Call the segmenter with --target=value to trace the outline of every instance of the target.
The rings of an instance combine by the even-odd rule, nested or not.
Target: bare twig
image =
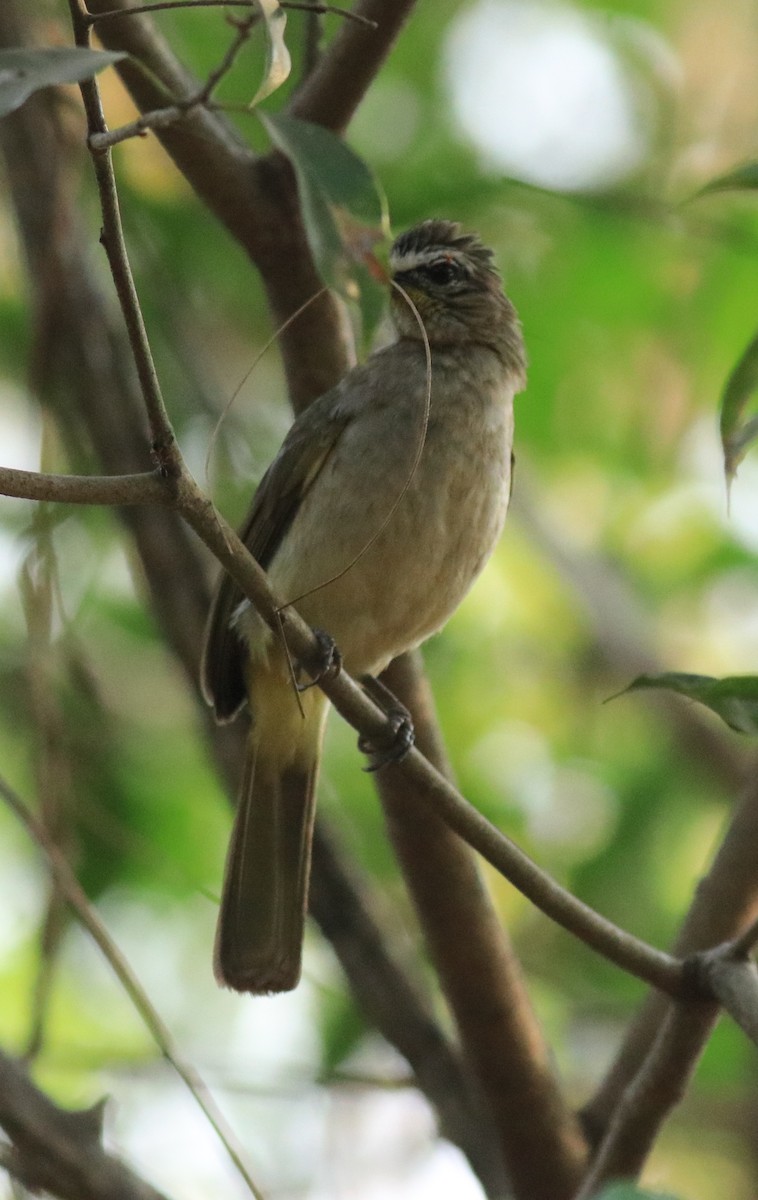
[[[170,488],[160,471],[108,476],[57,475],[0,466],[0,494],[10,497],[79,505],[163,505],[171,502]]]
[[[608,1180],[620,1178],[636,1178],[641,1170],[664,1120],[683,1095],[705,1044],[717,1020],[719,1007],[716,1002],[701,1001],[685,1004],[670,1004],[651,1048],[637,1074],[619,1099],[606,1137],[575,1200],[590,1200]]]
[[[692,905],[671,952],[682,960],[738,936],[758,917],[758,880],[755,869],[755,847],[758,842],[758,780],[753,780],[741,799],[708,873],[699,883]],[[613,1120],[616,1109],[657,1038],[668,1009],[666,998],[654,992],[649,995],[637,1016],[628,1029],[616,1058],[602,1084],[583,1112],[586,1126],[594,1142],[599,1143]],[[710,1025],[700,1025],[702,1036],[708,1036]]]
[[[214,90],[233,66],[240,51],[248,40],[256,18],[256,14],[235,22],[235,34],[219,65],[210,72],[205,82],[195,94],[160,109],[145,113],[135,120],[114,130],[95,131],[90,133],[88,141],[91,150],[100,151],[136,136],[144,136],[148,130],[165,128],[183,118],[194,109],[209,104]]]
[[[113,941],[96,911],[91,904],[57,845],[18,794],[0,776],[0,797],[22,824],[44,855],[56,884],[81,923],[107,961],[162,1054],[185,1084],[221,1141],[230,1158],[256,1200],[263,1199],[245,1164],[243,1152],[214,1102],[210,1093],[194,1067],[184,1061],[167,1026],[163,1022],[127,961]]]
[[[169,477],[178,473],[180,459],[171,424],[166,410],[125,247],[118,197],[112,166],[110,150],[106,148],[92,154],[103,219],[101,239],[105,249],[132,345],[139,348],[135,361],[151,432],[152,450],[161,471]],[[80,88],[87,117],[89,135],[106,133],[107,129],[98,86],[93,78],[81,83]],[[76,46],[89,48],[90,26],[77,0],[68,0]]]
[[[433,1007],[389,954],[384,941],[380,938],[359,881],[335,852],[332,840],[324,836],[323,822],[317,822],[314,834],[312,876],[309,906],[320,928],[333,945],[364,1013],[401,1053],[414,1071],[415,1083],[435,1102],[442,1135],[464,1149],[488,1196],[506,1195],[502,1157],[490,1113],[476,1082],[459,1052],[450,1046],[434,1016]]]
[[[557,1200],[574,1195],[587,1151],[576,1118],[565,1103],[546,1042],[531,1006],[514,950],[484,885],[473,852],[429,805],[419,802],[416,790],[401,773],[379,772],[377,783],[392,841],[416,907],[433,962],[456,1023],[463,1049],[487,1098],[498,1143],[502,1148],[514,1196],[535,1200]],[[418,668],[418,654],[398,658],[381,677],[412,713],[418,748],[448,777],[451,773],[436,725],[431,687]]]
[[[679,962],[618,928],[563,889],[461,797],[417,750],[411,750],[402,768],[391,767],[386,770],[407,770],[422,794],[446,821],[544,912],[622,968],[677,996],[683,986]],[[110,226],[109,261],[118,282],[117,286],[138,374],[146,391],[146,405],[154,429],[162,430],[164,469],[173,476],[177,510],[244,590],[271,629],[276,633],[283,600],[272,593],[265,575],[228,524],[222,520],[209,499],[201,492],[185,468],[162,400],[122,236],[110,153],[94,154],[105,219]],[[338,709],[370,744],[388,734],[387,717],[345,673],[322,681],[323,689]],[[304,668],[320,659],[318,640],[293,609],[286,609],[287,640]],[[100,128],[103,116],[95,80],[80,85],[87,96],[88,120]],[[77,27],[81,25],[75,0],[70,1]]]
[[[259,160],[222,113],[198,105],[183,120],[156,130],[156,135],[202,201],[246,251],[259,270],[269,298],[275,327],[281,325],[311,296],[324,286],[313,262],[301,216],[294,174],[288,162],[278,152]],[[280,344],[291,399],[296,412],[342,377],[352,359],[351,339],[337,302],[331,293],[325,293],[283,334]],[[147,16],[131,16],[104,22],[98,33],[105,45],[127,51],[130,57],[122,61],[119,72],[138,108],[145,113],[195,95],[201,85],[179,61]],[[89,0],[91,10],[115,10],[111,0]],[[125,0],[118,7],[129,11]]]
[[[137,15],[175,9],[196,9],[218,7],[223,8],[238,7],[257,10],[256,0],[156,0],[158,2],[133,5],[125,8],[96,13],[88,12],[86,16],[88,21],[93,24],[106,19],[132,14]],[[376,29],[376,22],[362,15],[341,7],[327,4],[300,2],[296,0],[279,0],[281,9],[319,14],[333,14]]]
[[[346,129],[367,89],[381,67],[404,23],[410,16],[416,0],[360,0],[353,11],[375,27],[371,28],[347,22],[338,31],[313,71],[305,79],[291,101],[290,108],[292,115],[324,126],[336,132],[342,132]]]
[[[4,1052],[0,1050],[0,1123],[11,1142],[10,1150],[3,1153],[4,1164],[13,1178],[35,1194],[42,1192],[69,1200],[166,1200],[165,1196],[136,1175],[118,1159],[106,1153],[102,1145],[102,1123],[104,1106],[102,1101],[89,1110],[75,1111],[61,1109],[33,1084],[22,1065]]]

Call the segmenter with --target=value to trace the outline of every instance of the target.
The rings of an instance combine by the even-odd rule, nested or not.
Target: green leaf
[[[743,734],[758,734],[758,676],[733,676],[720,679],[702,675],[679,673],[663,673],[659,675],[643,675],[634,680],[621,694],[644,689],[667,689],[704,704],[719,716],[732,729]]]
[[[374,176],[364,161],[332,132],[320,126],[283,115],[258,115],[275,145],[287,155],[295,169],[308,239],[321,276],[327,284],[352,299],[360,301],[365,331],[375,324],[384,302],[384,291],[367,269],[374,243],[388,236],[389,226],[386,200]]]
[[[744,420],[745,408],[751,396],[758,388],[758,333],[743,352],[727,381],[721,403],[720,428],[727,482],[732,480],[739,464],[750,446],[758,437],[758,416]]]
[[[16,48],[0,51],[0,116],[4,116],[18,108],[32,93],[46,86],[78,82],[89,78],[106,67],[126,57],[125,53],[119,52],[97,51],[81,48],[51,48],[37,49]]]
[[[284,39],[286,24],[286,14],[277,0],[256,0],[265,24],[267,40],[266,64],[263,79],[249,106],[253,108],[279,88],[289,76],[291,69],[291,58]]]
[[[665,1194],[641,1189],[630,1183],[616,1183],[605,1189],[597,1195],[596,1200],[677,1200],[670,1192]]]
[[[711,193],[732,190],[753,190],[758,189],[758,163],[752,162],[746,164],[711,181],[698,191],[695,198]]]

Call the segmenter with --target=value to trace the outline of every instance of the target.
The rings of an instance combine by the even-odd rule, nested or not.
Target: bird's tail
[[[324,695],[316,689],[305,694],[305,718],[299,713],[289,680],[284,688],[268,674],[267,688],[256,687],[250,701],[254,720],[228,856],[215,944],[214,971],[219,983],[238,991],[256,993],[282,992],[294,988],[299,980],[309,877],[317,776],[327,705]]]

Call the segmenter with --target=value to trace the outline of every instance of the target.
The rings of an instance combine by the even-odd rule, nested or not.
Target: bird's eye
[[[436,285],[443,286],[451,283],[461,275],[461,269],[457,264],[449,259],[445,258],[431,263],[426,267],[426,273],[429,280]]]

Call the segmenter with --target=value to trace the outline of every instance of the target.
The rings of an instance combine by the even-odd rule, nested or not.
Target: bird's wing
[[[293,424],[280,450],[263,477],[256,491],[250,511],[240,531],[240,536],[260,565],[265,568],[271,563],[305,496],[320,473],[354,414],[348,406],[339,403],[343,389],[339,387],[317,399]],[[223,573],[211,607],[206,632],[201,669],[202,688],[207,701],[213,705],[218,720],[230,720],[236,715],[246,698],[244,671],[244,650],[239,636],[231,622],[235,611],[244,598],[243,592],[230,576]]]

